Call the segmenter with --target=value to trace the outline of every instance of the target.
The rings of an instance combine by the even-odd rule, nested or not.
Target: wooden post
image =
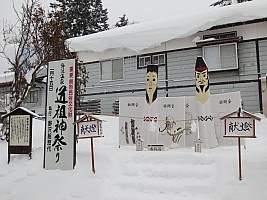
[[[239,161],[239,179],[241,182],[242,178],[242,173],[241,170],[242,172],[241,163],[241,140],[239,136],[238,138],[238,147]],[[241,107],[239,107],[238,112],[238,117],[241,117]]]
[[[93,138],[89,138],[91,139],[91,149],[92,163],[92,170],[95,174],[94,158],[94,152],[93,147],[94,149],[93,144]]]
[[[239,158],[239,179],[241,182],[242,178],[242,173],[241,170],[242,172],[241,163],[241,144],[240,140],[241,140],[239,136],[238,138],[238,144]]]

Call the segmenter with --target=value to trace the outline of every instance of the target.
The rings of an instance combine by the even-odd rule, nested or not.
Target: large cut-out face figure
[[[146,84],[146,100],[149,105],[150,105],[156,100],[157,96],[157,92],[158,76],[158,66],[156,65],[148,65],[147,67]]]
[[[208,69],[206,64],[202,57],[198,57],[196,63],[195,69],[196,87],[196,96],[198,100],[201,104],[204,104],[208,99],[210,95],[209,84],[209,82]]]

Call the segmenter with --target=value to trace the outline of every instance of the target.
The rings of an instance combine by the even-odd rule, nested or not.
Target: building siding
[[[24,101],[22,106],[40,115],[44,116],[45,114],[46,97],[46,84],[44,83],[38,83],[38,87],[30,89],[33,91],[37,90],[38,92],[38,98],[37,102],[33,103],[29,103],[25,101],[27,100]]]
[[[259,42],[259,49],[260,61],[261,71],[262,75],[266,76],[267,70],[267,40],[262,40],[260,41]]]
[[[242,101],[244,109],[253,112],[260,112],[259,82],[259,78],[261,74],[267,73],[267,40],[259,40],[259,50],[261,71],[258,74],[257,62],[256,41],[246,41],[238,44],[238,62],[239,68],[232,70],[209,72],[211,93],[214,94],[239,91],[241,92]],[[124,80],[100,82],[100,77],[99,62],[90,64],[87,64],[90,76],[84,99],[101,99],[101,112],[106,113],[112,113],[112,104],[121,97],[130,96],[145,96],[145,82],[146,68],[137,69],[137,57],[124,57]],[[181,50],[166,52],[166,66],[159,66],[159,71],[158,96],[163,97],[168,95],[169,97],[188,96],[195,96],[195,75],[194,71],[196,58],[198,56],[202,56],[202,48],[192,48],[187,50]],[[166,77],[168,77],[168,93],[166,93]],[[167,75],[166,72],[166,68],[167,67]]]

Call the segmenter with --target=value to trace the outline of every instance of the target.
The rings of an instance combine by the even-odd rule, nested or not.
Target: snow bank
[[[86,139],[79,140],[77,147],[77,163],[74,170],[43,170],[44,121],[34,119],[33,126],[33,156],[30,161],[27,155],[12,155],[10,165],[7,164],[7,142],[0,141],[0,186],[1,190],[0,199],[7,200],[35,199],[42,200],[52,199],[63,200],[72,200],[76,199],[85,200],[91,199],[98,200],[142,200],[146,199],[161,200],[165,199],[173,200],[181,199],[186,200],[235,200],[239,199],[246,200],[262,200],[267,199],[266,188],[267,175],[266,171],[267,155],[266,135],[267,123],[266,117],[257,123],[256,130],[257,139],[246,139],[246,149],[242,148],[243,181],[238,181],[238,147],[220,147],[212,149],[203,149],[202,153],[196,153],[193,148],[178,149],[159,152],[143,151],[136,151],[134,147],[118,148],[119,122],[118,117],[98,116],[106,121],[103,125],[104,138],[94,139],[96,175],[91,172],[91,163],[90,140]]]

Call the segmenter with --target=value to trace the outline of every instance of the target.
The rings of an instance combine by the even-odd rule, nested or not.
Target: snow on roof
[[[2,116],[2,118],[4,118],[8,116],[17,110],[20,109],[28,113],[34,117],[40,118],[38,117],[41,117],[37,114],[24,107],[18,107],[16,108],[10,112]]]
[[[13,82],[14,76],[14,72],[10,72],[8,73],[0,74],[0,84],[3,84]]]
[[[3,84],[5,84],[13,82],[14,76],[14,72],[7,72],[9,73],[0,74],[0,85]],[[42,66],[37,72],[37,78],[39,77],[43,77],[47,75],[47,68],[46,66]],[[34,73],[34,68],[33,68],[29,70],[25,76],[25,78],[29,84],[31,82],[33,71]]]
[[[147,48],[149,48],[157,46],[164,42],[177,38],[183,38],[194,34],[200,31],[203,31],[215,26],[239,22],[243,22],[258,19],[267,18],[267,4],[266,0],[255,0],[253,1],[221,7],[207,7],[207,9],[192,14],[180,15],[174,17],[152,21],[149,21],[124,27],[114,29],[80,37],[72,38],[67,40],[70,46],[70,50],[74,52],[85,51],[101,52],[109,49],[118,48],[122,49],[125,48],[133,50],[137,52]]]

